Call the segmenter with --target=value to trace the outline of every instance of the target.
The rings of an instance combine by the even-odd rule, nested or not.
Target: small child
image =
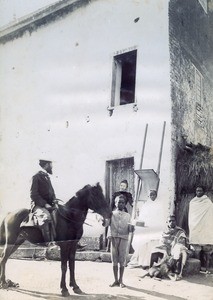
[[[182,233],[175,239],[174,240],[171,245],[171,256],[174,260],[176,263],[176,265],[177,279],[182,279],[183,269],[186,263],[189,251],[187,247],[186,246],[188,243],[186,236]]]
[[[114,278],[116,280],[109,286],[112,287],[119,286],[123,288],[125,286],[123,282],[123,278],[124,270],[126,264],[126,260],[128,243],[128,238],[129,232],[133,232],[134,228],[130,223],[131,215],[125,211],[126,198],[122,195],[120,195],[115,198],[115,203],[116,209],[112,213],[110,228],[111,248],[111,258],[112,258]],[[119,279],[118,276],[118,263],[120,266]]]

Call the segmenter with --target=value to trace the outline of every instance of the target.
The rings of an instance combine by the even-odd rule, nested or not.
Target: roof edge
[[[25,16],[21,18],[14,22],[10,23],[4,27],[0,28],[0,44],[4,44],[16,38],[22,37],[27,30],[30,34],[35,31],[40,27],[47,24],[52,22],[61,17],[77,9],[90,3],[93,0],[62,0],[60,1],[38,10],[35,12]]]

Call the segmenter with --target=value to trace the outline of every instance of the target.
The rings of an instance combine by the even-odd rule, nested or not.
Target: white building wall
[[[167,122],[161,166],[159,197],[167,215],[168,204],[173,198],[173,176],[171,162],[171,152],[170,119],[171,112],[169,70],[168,25],[168,3],[164,0],[141,1],[137,0],[94,0],[88,5],[54,22],[39,28],[31,34],[27,33],[22,37],[0,45],[0,77],[4,79],[0,81],[1,111],[1,203],[3,211],[21,207],[29,207],[29,191],[31,178],[38,167],[38,159],[47,156],[55,161],[53,180],[57,196],[65,201],[86,184],[93,184],[99,181],[104,189],[105,181],[105,161],[113,159],[134,156],[135,162],[135,169],[139,169],[145,125],[149,124],[143,167],[157,169],[163,123]],[[138,51],[137,65],[136,93],[138,112],[134,112],[132,104],[116,107],[111,118],[106,108],[110,105],[113,54],[135,46]],[[138,23],[133,21],[139,17]]]

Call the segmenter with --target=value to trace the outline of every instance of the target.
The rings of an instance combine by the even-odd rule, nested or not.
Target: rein
[[[57,210],[60,216],[69,222],[76,223],[81,223],[81,222],[74,221],[74,220],[70,218],[63,214],[59,206],[58,205]],[[87,225],[92,227],[93,226],[85,222],[82,223],[86,225]],[[72,208],[74,210],[78,210],[73,208]]]

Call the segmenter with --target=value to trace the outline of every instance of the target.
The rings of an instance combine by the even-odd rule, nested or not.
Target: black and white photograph
[[[134,300],[213,300],[213,0],[0,0],[0,300],[58,300],[62,299],[85,300],[129,299]]]

